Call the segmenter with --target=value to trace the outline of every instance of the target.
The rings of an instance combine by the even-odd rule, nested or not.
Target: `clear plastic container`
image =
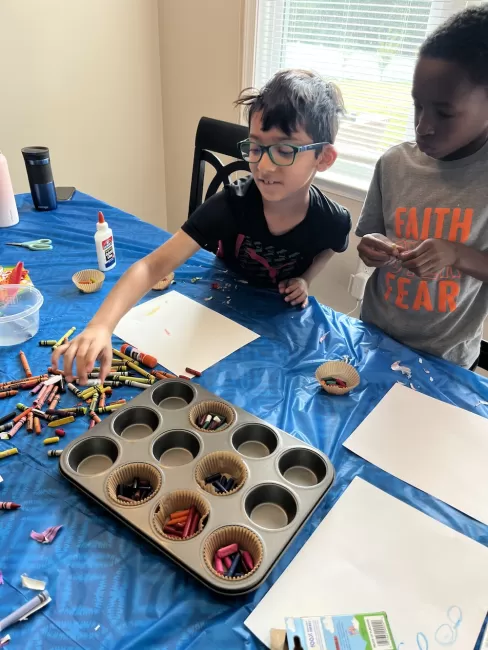
[[[31,285],[0,285],[0,346],[10,346],[25,342],[37,334],[39,327],[39,312],[44,299],[40,291]]]

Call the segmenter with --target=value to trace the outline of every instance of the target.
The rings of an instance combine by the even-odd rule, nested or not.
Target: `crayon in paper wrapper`
[[[157,364],[157,359],[152,356],[147,354],[128,344],[123,344],[120,349],[120,351],[135,360],[150,368],[154,368]]]
[[[127,366],[135,372],[152,381],[156,381],[153,375],[149,372],[143,369],[136,365],[135,365],[133,361],[127,361]]]
[[[11,502],[0,502],[0,510],[16,510],[20,508],[22,507],[18,504]]]
[[[62,455],[63,451],[58,449],[56,450],[49,450],[47,453],[48,457],[59,457]]]
[[[15,410],[1,417],[0,418],[0,425],[2,425],[11,420],[17,415],[16,411]]]
[[[112,348],[113,354],[114,354],[122,359],[126,362],[130,361],[134,361],[130,357],[125,354],[114,348]],[[137,365],[139,365],[139,362],[135,361],[133,362]]]
[[[189,374],[194,376],[199,377],[201,376],[201,372],[188,367],[186,367],[185,371]]]
[[[19,353],[20,360],[25,373],[26,377],[32,377],[32,373],[28,362],[25,354],[22,350]]]
[[[15,455],[19,453],[17,448],[11,448],[13,449],[8,449],[4,451],[0,452],[0,459],[7,458],[8,456]]]
[[[56,340],[42,340],[40,341],[39,341],[38,345],[42,347],[51,347],[56,344]]]
[[[34,415],[31,411],[28,415],[27,420],[27,431],[30,433],[32,433],[34,429],[34,422],[33,424]]]
[[[13,437],[23,426],[26,423],[28,415],[24,415],[20,420],[16,422],[7,435],[9,439]]]
[[[41,425],[39,417],[34,417],[34,431],[36,435],[40,435],[41,433]]]
[[[55,349],[61,345],[62,345],[66,338],[67,339],[76,330],[76,326],[71,328],[54,344],[53,349]]]
[[[1,425],[0,426],[0,433],[7,431],[8,431],[13,428],[14,425],[13,422],[6,422],[5,424]]]
[[[0,393],[0,399],[2,399],[14,396],[17,394],[18,394],[18,390],[12,389],[14,390],[9,390],[1,392]]]

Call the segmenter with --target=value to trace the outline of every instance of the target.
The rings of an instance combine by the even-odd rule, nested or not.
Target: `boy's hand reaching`
[[[67,381],[72,381],[74,376],[73,364],[76,360],[76,374],[81,385],[86,384],[88,379],[87,374],[92,371],[97,359],[101,360],[100,377],[100,382],[102,384],[111,367],[112,351],[111,337],[112,333],[108,328],[98,325],[88,325],[86,329],[78,336],[71,341],[61,346],[54,351],[52,357],[52,364],[54,368],[58,368],[58,362],[61,356],[64,356],[64,367],[65,377]]]
[[[381,267],[393,261],[399,256],[399,252],[404,250],[385,236],[379,233],[364,235],[358,245],[358,254],[366,266],[371,267]]]
[[[457,258],[457,251],[455,243],[440,239],[427,239],[421,243],[413,250],[401,252],[399,256],[403,266],[407,268],[420,277],[426,276],[429,277],[445,268],[447,266],[455,266]]]
[[[278,286],[280,294],[285,294],[285,302],[289,302],[293,306],[299,305],[304,309],[308,304],[308,282],[302,277],[295,278],[289,279],[280,282]]]

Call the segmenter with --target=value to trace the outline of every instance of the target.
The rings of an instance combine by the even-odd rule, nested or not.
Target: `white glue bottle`
[[[19,217],[10,175],[5,156],[0,151],[0,228],[13,226],[19,222]]]
[[[103,272],[105,272],[115,267],[116,263],[115,250],[112,231],[105,220],[103,213],[99,210],[98,215],[97,231],[94,237],[95,241],[99,269]]]

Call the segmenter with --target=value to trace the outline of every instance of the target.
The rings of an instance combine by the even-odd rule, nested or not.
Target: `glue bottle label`
[[[102,241],[102,248],[104,256],[106,268],[109,268],[115,264],[115,254],[113,242],[113,237],[111,236]]]

